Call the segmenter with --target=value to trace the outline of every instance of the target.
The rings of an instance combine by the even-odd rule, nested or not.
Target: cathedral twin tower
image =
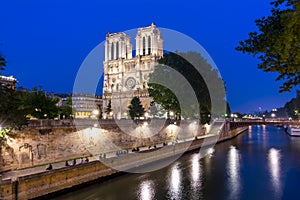
[[[105,46],[104,76],[103,95],[103,112],[111,100],[112,112],[108,114],[104,113],[104,118],[112,117],[117,119],[128,118],[128,107],[132,98],[136,96],[140,98],[144,108],[148,110],[150,105],[151,99],[148,95],[148,86],[149,74],[153,72],[158,60],[163,56],[163,40],[159,30],[153,22],[151,26],[139,28],[135,39],[136,43],[136,48],[133,52],[131,41],[129,36],[122,32],[112,34],[108,33],[106,37]],[[136,55],[133,56],[134,51]]]

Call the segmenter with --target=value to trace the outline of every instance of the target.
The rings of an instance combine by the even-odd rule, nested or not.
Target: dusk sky
[[[2,0],[0,16],[1,21],[0,38],[0,53],[7,59],[7,66],[3,74],[12,75],[18,79],[18,86],[29,88],[40,85],[47,91],[52,91],[56,93],[62,93],[71,92],[77,72],[84,59],[92,49],[104,40],[107,32],[118,32],[145,26],[149,26],[153,21],[157,26],[175,30],[185,34],[192,38],[202,45],[214,60],[225,82],[227,91],[227,98],[233,111],[248,112],[258,111],[258,106],[264,110],[282,106],[296,95],[294,90],[290,93],[278,94],[280,82],[275,81],[277,73],[266,73],[256,68],[258,60],[249,55],[243,54],[234,50],[240,40],[246,39],[248,32],[256,30],[254,20],[270,13],[270,1],[260,0],[251,0],[241,1],[237,0],[197,1],[164,1],[152,0],[140,1],[62,0],[16,0],[6,1]]]

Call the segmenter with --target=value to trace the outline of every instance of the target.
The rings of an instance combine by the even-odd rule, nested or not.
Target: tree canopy
[[[45,92],[39,88],[35,88],[31,91],[25,90],[26,89],[19,90],[15,90],[1,85],[0,90],[0,121],[1,125],[12,128],[20,129],[22,126],[27,124],[27,118],[33,117],[39,119],[53,119],[59,116],[59,109],[57,106],[58,99],[53,97],[47,96]]]
[[[296,98],[294,98],[285,104],[284,108],[290,118],[291,117],[293,119],[299,119],[300,117],[300,91],[297,91],[297,95]]]
[[[300,0],[277,0],[271,3],[272,7],[270,16],[260,18],[255,21],[258,31],[250,32],[249,34],[249,38],[243,41],[240,41],[239,46],[235,49],[244,53],[253,54],[253,56],[257,56],[261,61],[258,65],[258,67],[266,72],[275,72],[280,73],[276,79],[278,81],[284,81],[280,88],[279,92],[284,92],[289,91],[300,84]]]
[[[0,55],[0,71],[4,70],[4,68],[6,65],[6,61],[4,57]],[[1,71],[0,73],[1,75]]]
[[[27,115],[29,115],[38,119],[53,119],[59,116],[59,109],[57,106],[58,99],[53,97],[47,96],[45,92],[40,88],[35,87],[32,91],[28,91],[24,92],[21,93],[22,104],[21,105],[23,109],[27,111]]]
[[[176,115],[180,117],[197,118],[201,118],[201,123],[206,123],[210,121],[211,109],[212,103],[210,94],[205,80],[209,79],[213,84],[209,87],[213,88],[213,92],[218,96],[218,101],[225,101],[225,93],[218,89],[219,84],[223,85],[223,80],[220,78],[217,70],[212,68],[202,56],[196,52],[178,53],[170,53],[172,52],[165,54],[163,58],[159,60],[160,65],[156,66],[154,71],[150,76],[149,90],[149,95],[153,98],[154,102],[159,103],[166,110],[175,112]],[[173,88],[176,88],[176,95],[168,88],[152,81],[158,77],[160,79],[164,79],[165,82],[172,82]],[[179,80],[174,74],[172,70],[176,70],[180,74],[181,74],[191,87],[190,89]],[[178,100],[177,96],[185,97],[184,99],[185,109],[181,108]],[[189,97],[192,97],[191,92],[194,92],[198,103],[198,105]]]
[[[22,104],[21,93],[20,91],[16,91],[10,88],[4,87],[0,87],[0,125],[6,127],[17,129],[20,129],[23,125],[27,124],[26,115],[26,110],[21,106]]]
[[[134,97],[131,101],[129,107],[128,105],[129,110],[129,114],[131,118],[131,119],[135,120],[133,119],[138,119],[144,115],[145,111],[143,107],[139,98],[138,97]]]
[[[60,118],[64,119],[68,119],[72,118],[73,113],[74,113],[72,106],[72,98],[70,97],[68,97],[66,102],[65,105],[64,104],[60,110]]]
[[[112,111],[111,100],[109,100],[108,104],[105,110],[106,115],[107,113],[107,117],[108,119],[108,115],[109,117]]]

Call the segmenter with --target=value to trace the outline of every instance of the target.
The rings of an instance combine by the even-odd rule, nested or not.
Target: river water
[[[300,138],[288,136],[282,129],[271,126],[251,126],[248,131],[243,133],[231,140],[218,144],[212,149],[210,149],[210,154],[200,159],[199,152],[192,152],[184,155],[179,159],[168,166],[160,170],[144,174],[127,174],[91,185],[87,187],[60,196],[54,199],[73,200],[130,200],[136,199],[140,200],[181,199],[185,200],[202,199],[300,199]]]

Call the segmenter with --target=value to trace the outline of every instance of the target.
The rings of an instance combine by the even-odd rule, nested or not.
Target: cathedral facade
[[[116,33],[109,33],[106,35],[105,48],[104,73],[103,96],[103,114],[104,118],[117,118],[115,119],[129,118],[128,107],[133,97],[139,97],[146,111],[149,109],[151,100],[148,94],[148,86],[149,74],[153,72],[158,60],[163,56],[163,39],[161,33],[153,22],[149,27],[138,28],[138,29],[135,39],[136,46],[135,51],[135,56],[133,56],[134,51],[133,50],[131,41],[129,36],[122,32]],[[112,110],[109,114],[104,113],[109,103],[110,101]]]

